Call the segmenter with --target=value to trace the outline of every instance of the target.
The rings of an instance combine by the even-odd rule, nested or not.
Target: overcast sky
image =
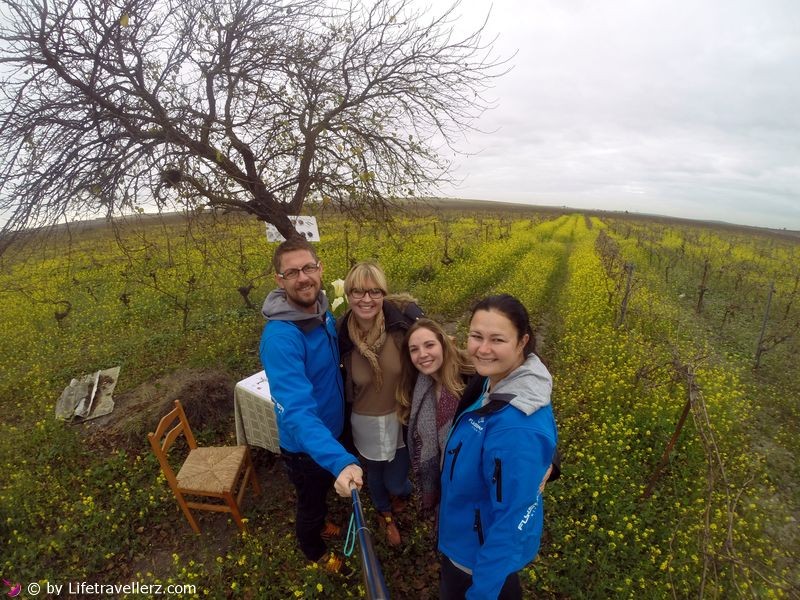
[[[490,91],[498,106],[478,123],[485,134],[472,133],[460,148],[471,155],[456,157],[456,176],[463,180],[459,187],[442,189],[447,196],[660,214],[800,230],[800,1],[784,0],[494,0],[486,31],[500,35],[495,48],[505,56],[516,50],[513,69]],[[463,25],[477,23],[491,5],[485,0],[462,0]],[[428,0],[439,13],[448,1]]]

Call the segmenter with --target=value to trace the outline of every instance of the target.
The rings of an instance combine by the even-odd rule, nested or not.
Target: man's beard
[[[316,304],[319,293],[318,289],[313,284],[303,291],[310,289],[314,290],[315,292],[309,301],[301,297],[294,292],[290,294],[287,290],[287,297],[295,304],[301,307],[306,308],[311,308]]]

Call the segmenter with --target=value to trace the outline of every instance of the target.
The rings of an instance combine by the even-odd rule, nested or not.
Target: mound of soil
[[[233,392],[236,380],[228,373],[221,370],[181,369],[153,381],[145,382],[136,388],[114,396],[115,408],[110,414],[86,422],[80,425],[93,445],[126,449],[137,452],[147,445],[147,433],[154,431],[163,415],[173,408],[175,398],[180,400],[193,431],[210,430],[223,436],[233,431]]]

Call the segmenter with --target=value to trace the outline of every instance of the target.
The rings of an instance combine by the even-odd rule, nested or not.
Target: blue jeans
[[[408,447],[398,448],[392,461],[375,461],[362,458],[366,466],[366,477],[369,493],[374,506],[378,512],[391,512],[391,502],[390,495],[406,497],[411,494],[412,488],[408,477],[410,464]]]

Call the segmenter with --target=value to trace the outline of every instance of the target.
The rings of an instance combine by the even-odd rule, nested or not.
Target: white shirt
[[[389,461],[393,460],[397,449],[405,446],[402,435],[402,428],[395,411],[386,415],[378,416],[368,416],[355,413],[351,413],[351,421],[354,443],[361,455],[368,460],[379,461]]]

